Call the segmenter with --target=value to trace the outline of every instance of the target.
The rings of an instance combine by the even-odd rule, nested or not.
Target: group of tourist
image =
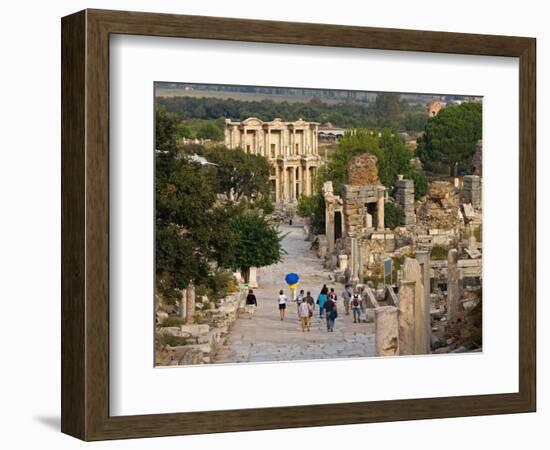
[[[338,297],[333,287],[329,289],[325,283],[320,291],[316,300],[312,296],[310,291],[305,292],[301,290],[293,301],[295,301],[297,306],[297,314],[300,321],[303,332],[310,332],[311,322],[317,304],[319,308],[319,317],[326,319],[327,332],[333,332],[336,319],[338,316]],[[352,289],[351,286],[346,286],[342,294],[345,315],[353,314],[353,323],[360,323],[363,310],[362,296],[357,289]],[[285,319],[286,306],[289,299],[281,288],[277,300],[278,308],[281,322]],[[252,318],[257,302],[253,290],[249,290],[249,293],[246,299],[246,305],[250,318]]]

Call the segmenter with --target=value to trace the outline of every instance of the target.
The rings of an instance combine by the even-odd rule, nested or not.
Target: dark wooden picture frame
[[[62,18],[62,350],[62,432],[86,440],[97,440],[345,424],[525,412],[536,411],[536,197],[536,40],[531,38],[280,22],[98,10],[86,10]],[[281,407],[132,416],[109,416],[109,38],[111,34],[123,34],[258,42],[511,57],[519,58],[519,199],[519,389],[518,393]]]

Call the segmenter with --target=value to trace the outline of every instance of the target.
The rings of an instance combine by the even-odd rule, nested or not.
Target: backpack
[[[356,307],[360,305],[359,297],[358,295],[354,295],[352,299],[352,306],[354,306]]]

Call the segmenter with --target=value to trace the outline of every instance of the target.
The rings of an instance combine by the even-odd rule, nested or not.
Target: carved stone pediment
[[[245,126],[261,126],[263,123],[264,122],[259,119],[254,117],[251,117],[246,119],[241,123]]]

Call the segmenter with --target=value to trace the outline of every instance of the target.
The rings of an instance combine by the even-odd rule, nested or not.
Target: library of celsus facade
[[[319,123],[300,120],[288,122],[278,118],[265,122],[252,117],[240,122],[236,122],[226,119],[225,124],[225,146],[231,149],[239,148],[248,153],[261,155],[267,158],[272,164],[272,171],[270,175],[272,200],[279,204],[286,204],[295,203],[301,195],[312,195],[314,191],[314,182],[317,169],[324,163],[319,154],[318,137],[318,131]]]

